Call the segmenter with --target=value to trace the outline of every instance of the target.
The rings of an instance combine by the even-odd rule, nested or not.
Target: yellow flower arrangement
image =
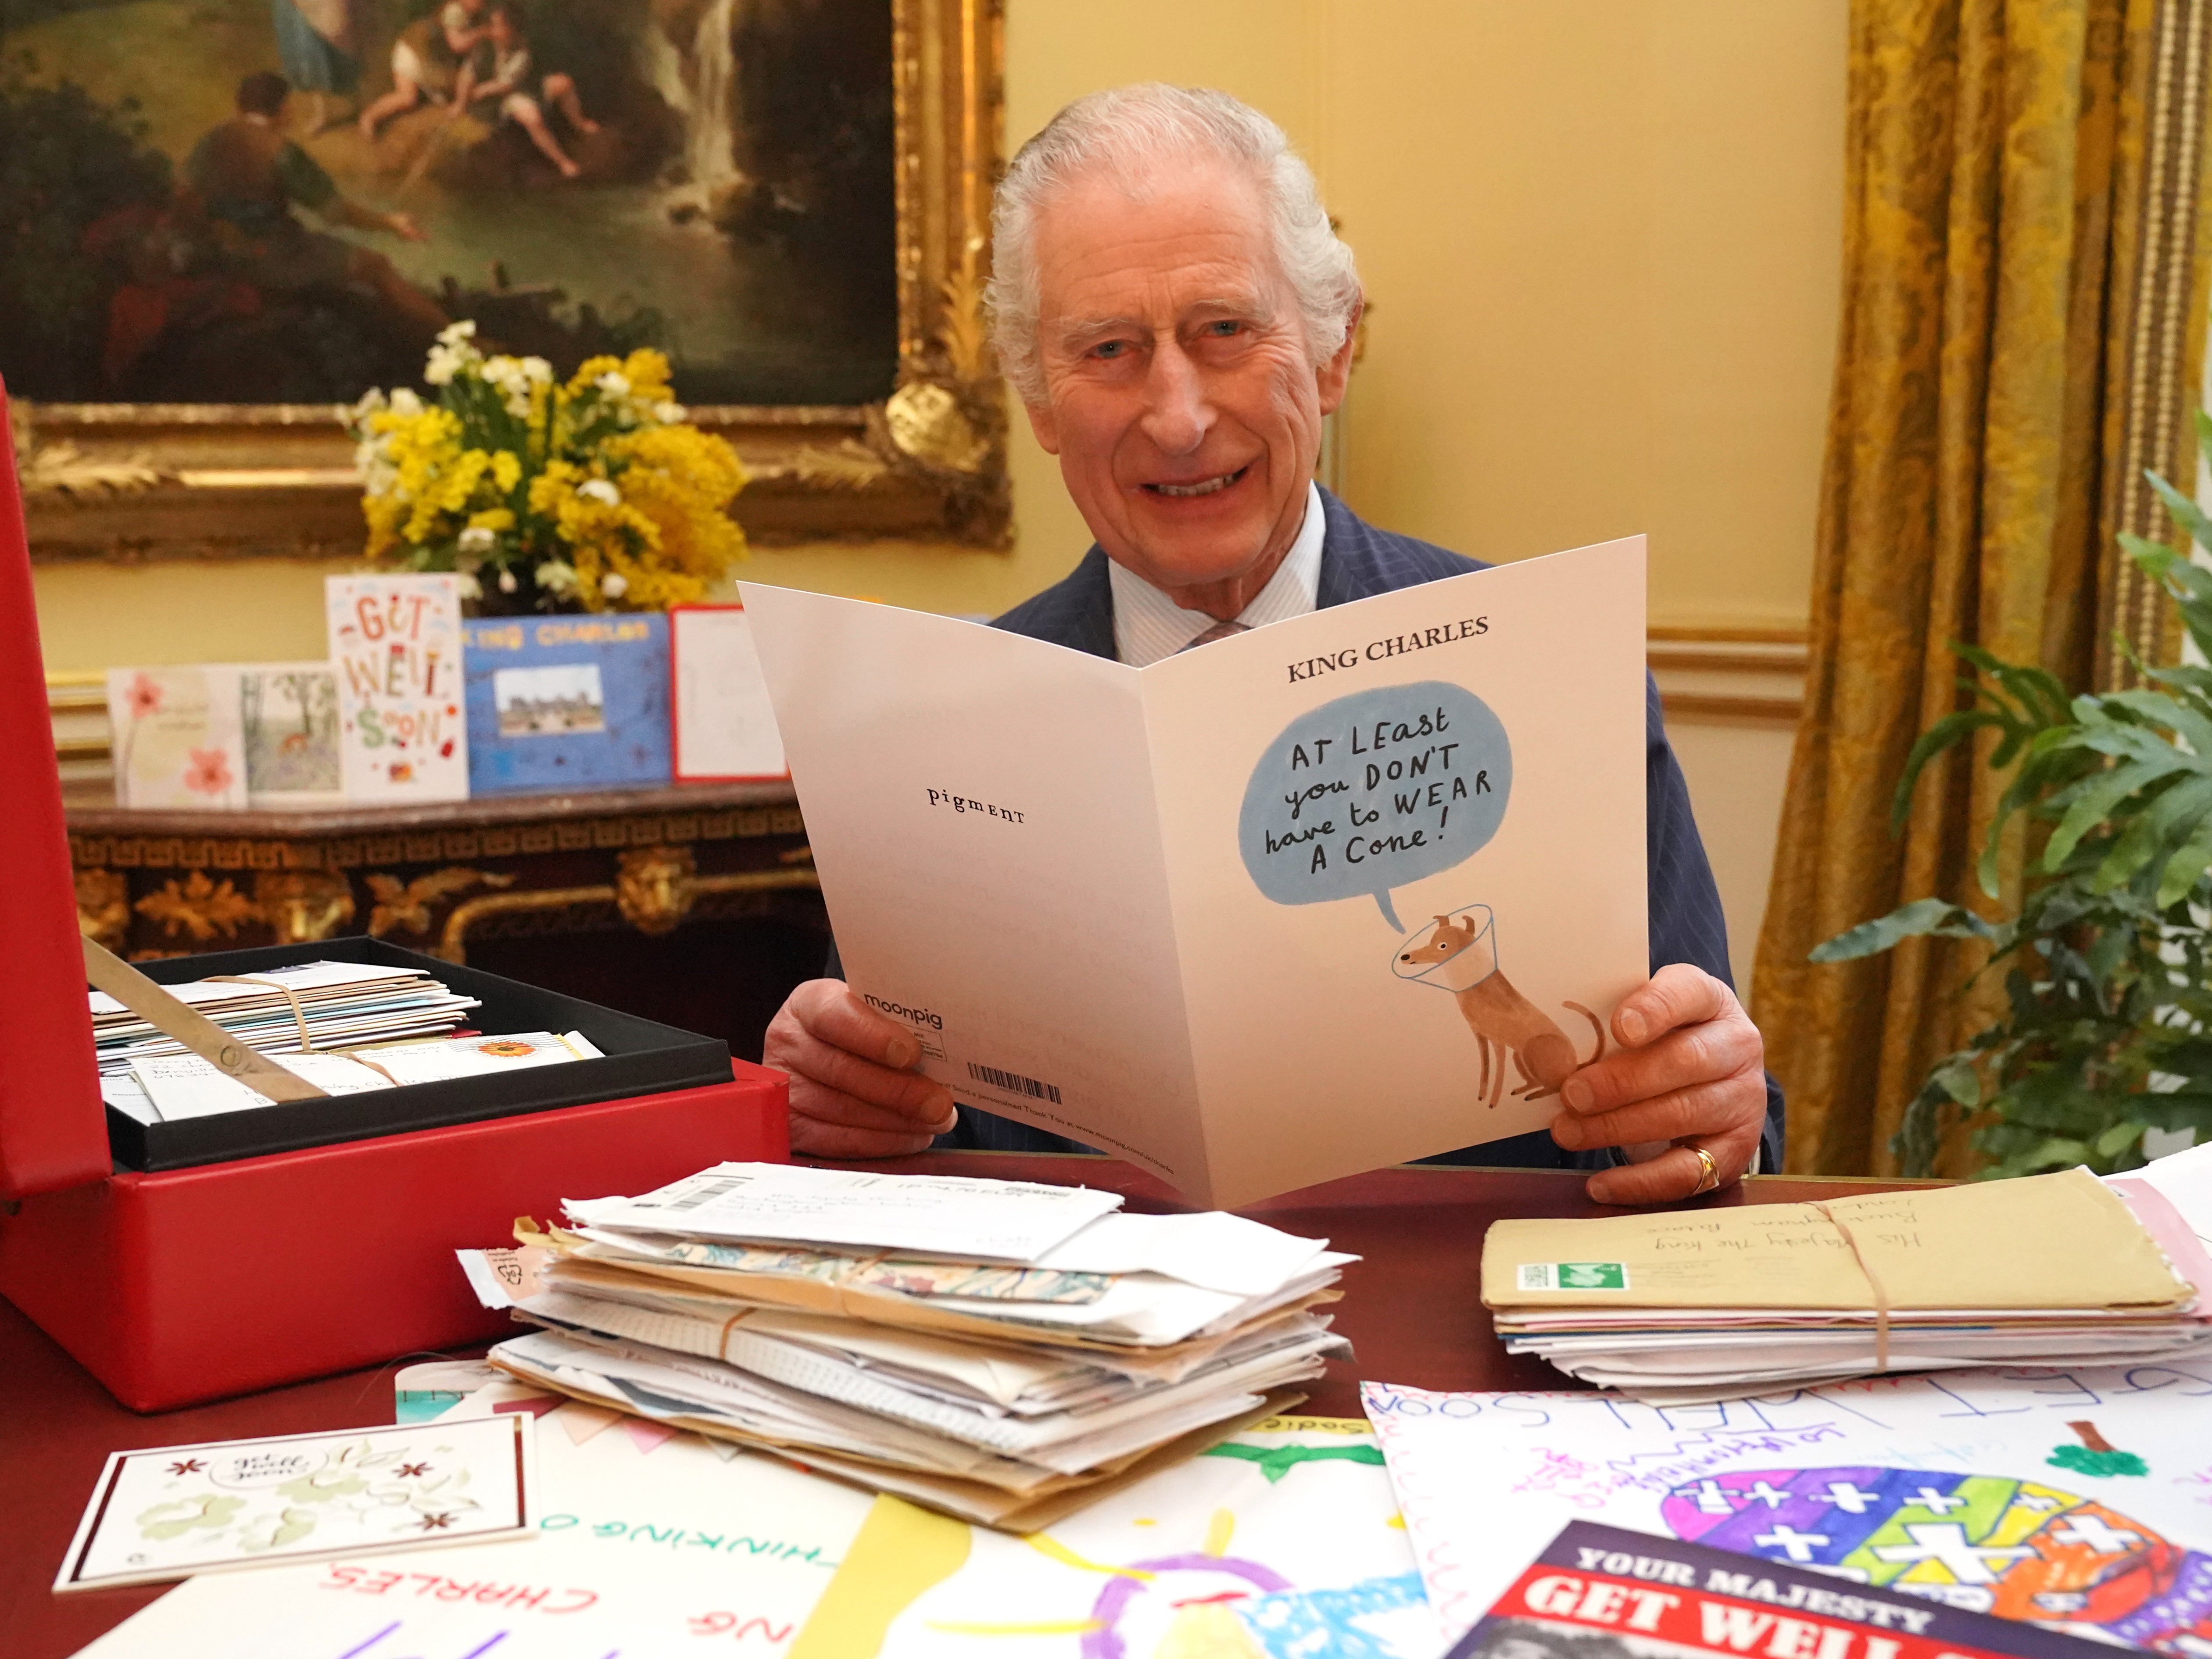
[[[465,594],[502,609],[659,610],[701,599],[746,551],[744,534],[726,510],[747,478],[730,445],[689,424],[671,393],[667,358],[651,349],[590,359],[563,383],[541,357],[484,356],[473,343],[474,324],[464,320],[446,330],[430,352],[424,379],[440,391],[434,404],[407,389],[371,392],[352,410],[370,559],[418,570],[459,572]]]

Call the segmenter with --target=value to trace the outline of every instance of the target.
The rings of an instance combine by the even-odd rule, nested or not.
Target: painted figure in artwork
[[[410,215],[371,209],[343,195],[329,174],[286,131],[283,117],[290,84],[275,72],[259,71],[240,81],[234,117],[207,133],[192,149],[185,167],[185,179],[209,243],[226,273],[273,297],[364,291],[376,299],[392,320],[428,341],[450,320],[434,301],[405,280],[386,256],[343,238],[307,228],[295,210],[307,209],[331,225],[418,242],[424,235]]]
[[[355,97],[362,78],[354,0],[271,0],[272,24],[285,76],[307,108],[302,130],[311,136],[320,132],[341,118],[333,112],[337,102]]]
[[[491,64],[489,78],[473,88],[472,100],[493,103],[502,119],[521,127],[538,151],[551,161],[563,178],[574,179],[580,171],[547,124],[548,109],[561,112],[574,132],[586,137],[599,131],[599,125],[585,115],[574,77],[561,72],[535,75],[532,51],[520,9],[509,0],[495,0],[487,14]]]
[[[482,67],[483,48],[490,37],[484,0],[446,0],[434,15],[416,19],[402,29],[391,48],[392,90],[363,110],[357,123],[363,140],[374,143],[385,123],[428,101],[465,109]]]

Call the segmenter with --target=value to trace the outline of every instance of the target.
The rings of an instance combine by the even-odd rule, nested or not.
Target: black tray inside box
[[[604,1058],[524,1068],[507,1075],[438,1082],[263,1107],[171,1123],[143,1124],[111,1108],[106,1111],[112,1154],[121,1169],[161,1171],[603,1101],[730,1082],[732,1068],[727,1043],[366,938],[354,937],[135,963],[155,982],[171,984],[322,961],[372,963],[417,969],[483,1005],[464,1015],[464,1027],[490,1033],[579,1030],[604,1052]]]

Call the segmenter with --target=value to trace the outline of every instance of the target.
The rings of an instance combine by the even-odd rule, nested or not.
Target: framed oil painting
[[[372,387],[417,384],[432,337],[463,317],[495,349],[545,356],[564,374],[587,356],[651,345],[666,352],[691,417],[736,442],[753,477],[738,511],[758,540],[896,533],[998,545],[1007,533],[1002,407],[979,314],[1000,132],[1000,0],[0,0],[0,366],[26,428],[33,554],[40,558],[343,555],[359,546],[358,489],[338,411]]]

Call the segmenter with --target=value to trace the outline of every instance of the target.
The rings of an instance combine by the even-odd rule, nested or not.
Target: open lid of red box
[[[8,644],[0,652],[0,869],[8,872],[9,891],[4,946],[0,945],[0,1198],[13,1199],[104,1179],[112,1169],[100,1097],[56,756],[43,667],[22,503],[15,470],[4,384],[0,384],[0,623]]]

